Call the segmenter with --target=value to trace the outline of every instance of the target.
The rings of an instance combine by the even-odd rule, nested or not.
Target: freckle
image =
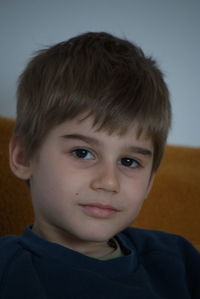
[[[77,197],[79,194],[80,193],[76,193]]]

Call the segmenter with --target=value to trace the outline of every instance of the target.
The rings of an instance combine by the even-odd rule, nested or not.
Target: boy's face
[[[152,178],[153,147],[151,141],[143,136],[136,138],[136,127],[131,127],[124,136],[110,135],[103,131],[97,131],[92,127],[93,119],[89,118],[81,122],[76,118],[60,125],[51,130],[40,149],[39,153],[29,163],[31,192],[35,214],[35,222],[34,227],[36,231],[45,236],[50,240],[63,244],[68,242],[75,243],[84,244],[84,242],[105,242],[130,224],[139,212],[140,208],[150,189]]]

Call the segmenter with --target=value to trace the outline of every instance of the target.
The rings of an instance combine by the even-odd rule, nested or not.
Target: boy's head
[[[131,223],[137,215],[143,202],[151,187],[155,171],[160,163],[170,124],[170,110],[169,95],[161,73],[152,59],[146,58],[141,50],[129,42],[114,37],[105,33],[87,33],[39,52],[37,56],[31,60],[21,77],[19,82],[18,95],[17,120],[15,131],[10,143],[10,164],[13,171],[20,178],[29,181],[35,216],[33,230],[46,239],[76,250],[91,256],[101,256],[111,251],[108,240]]]
[[[124,134],[130,126],[137,122],[138,137],[143,131],[152,141],[154,149],[153,166],[151,170],[155,171],[159,165],[163,152],[171,120],[171,113],[168,90],[161,73],[154,60],[145,56],[142,50],[127,40],[123,40],[106,33],[86,33],[41,51],[30,61],[19,80],[16,128],[14,134],[22,137],[26,153],[29,158],[36,154],[50,131],[56,126],[68,120],[72,120],[82,114],[85,118],[92,116],[94,120],[94,126],[111,134],[115,132],[120,135]]]

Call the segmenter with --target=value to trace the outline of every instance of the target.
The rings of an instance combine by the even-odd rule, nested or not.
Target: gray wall
[[[68,38],[74,35],[87,31],[107,31],[122,37],[126,37],[141,46],[147,54],[151,54],[157,59],[166,75],[166,80],[171,91],[174,118],[173,123],[173,128],[169,137],[169,143],[196,146],[200,146],[200,101],[199,97],[200,75],[200,1],[195,0],[105,0],[5,0],[0,0],[0,115],[15,117],[15,98],[16,80],[33,51]]]

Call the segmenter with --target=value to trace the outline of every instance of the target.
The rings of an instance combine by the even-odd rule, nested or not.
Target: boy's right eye
[[[72,154],[76,157],[80,159],[89,160],[93,160],[95,159],[93,154],[89,151],[85,149],[81,148],[79,149],[73,150]]]

